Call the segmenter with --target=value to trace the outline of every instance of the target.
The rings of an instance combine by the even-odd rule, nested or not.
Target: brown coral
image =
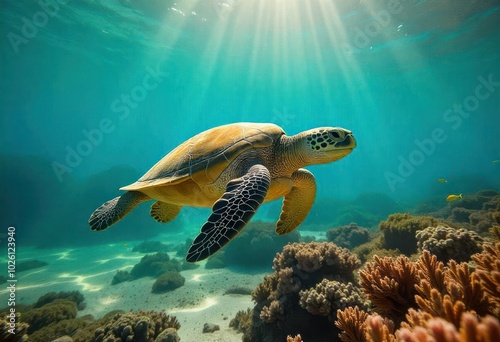
[[[404,254],[408,256],[417,252],[417,242],[415,236],[416,232],[430,226],[436,226],[440,221],[430,216],[413,216],[407,213],[403,214],[398,213],[389,215],[387,219],[379,224],[379,229],[383,232],[384,243],[383,247],[387,249],[399,249]]]
[[[366,320],[369,315],[365,311],[361,310],[356,306],[355,308],[349,307],[343,310],[338,309],[337,314],[337,319],[335,325],[342,331],[339,335],[340,339],[344,342],[365,342],[365,330]]]
[[[347,307],[359,306],[362,309],[367,310],[370,304],[365,301],[362,291],[351,283],[344,283],[336,281],[331,281],[327,279],[324,279],[314,287],[306,290],[300,291],[300,305],[310,313],[314,315],[327,316],[331,314],[332,309],[343,309]]]
[[[500,317],[500,241],[493,245],[484,245],[484,251],[480,254],[475,255],[471,258],[475,261],[477,267],[475,272],[478,276],[482,287],[487,294],[492,306],[491,311],[495,316]]]
[[[484,317],[479,321],[476,315],[468,312],[462,315],[460,319],[459,329],[454,325],[447,321],[441,318],[432,318],[426,321],[423,325],[412,328],[403,328],[397,331],[396,334],[398,341],[412,342],[431,341],[454,342],[492,342],[500,340],[500,325],[499,321],[491,316]]]
[[[395,259],[388,257],[382,258],[375,256],[373,262],[368,262],[363,269],[359,271],[360,280],[360,284],[368,298],[375,306],[379,313],[387,316],[396,322],[399,322],[408,310],[416,305],[415,298],[416,293],[415,285],[418,281],[418,274],[416,266],[406,256],[400,256]]]
[[[428,227],[416,233],[417,243],[419,251],[427,250],[436,255],[439,260],[446,262],[452,259],[458,262],[466,261],[470,260],[471,255],[481,252],[484,241],[483,238],[476,233],[466,229],[458,229],[441,225],[434,227]]]
[[[337,310],[355,302],[363,306],[362,292],[354,284],[354,278],[353,271],[359,266],[360,262],[358,258],[347,250],[327,242],[321,243],[312,242],[308,243],[293,243],[284,247],[282,253],[278,253],[274,260],[274,274],[265,277],[263,282],[251,294],[256,303],[252,317],[252,331],[243,337],[252,340],[267,341],[284,340],[288,334],[296,335],[299,331],[306,341],[312,336],[320,334],[326,339],[331,338],[335,335],[334,319]]]
[[[180,325],[175,317],[167,315],[163,312],[149,311],[137,311],[139,312],[121,313],[117,314],[106,326],[96,329],[94,336],[93,341],[135,341],[154,342],[160,333],[169,328],[179,329]]]

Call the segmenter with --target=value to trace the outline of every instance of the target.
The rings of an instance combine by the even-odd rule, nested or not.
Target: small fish
[[[123,243],[122,246],[125,247],[127,246],[127,243]]]
[[[492,163],[497,164],[495,163],[500,163],[500,160],[493,160]]]
[[[447,181],[447,180],[443,178],[439,178],[436,180],[440,183],[446,183]]]
[[[462,194],[456,195],[453,194],[449,195],[446,199],[447,202],[451,202],[456,200],[458,199],[462,199]]]

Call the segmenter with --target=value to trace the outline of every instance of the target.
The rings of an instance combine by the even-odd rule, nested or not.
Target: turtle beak
[[[344,149],[352,149],[356,147],[356,141],[351,131],[347,131],[345,136],[343,140],[336,143],[335,145],[337,148]]]

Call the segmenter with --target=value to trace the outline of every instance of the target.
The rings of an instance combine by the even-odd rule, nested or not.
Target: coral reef
[[[122,313],[116,314],[106,325],[96,329],[93,337],[89,342],[107,341],[126,342],[132,341],[151,342],[155,342],[161,333],[170,328],[177,330],[180,328],[180,325],[175,317],[153,311],[137,311],[139,312]],[[170,341],[175,341],[176,332],[169,331]]]
[[[37,302],[32,306],[35,308],[39,308],[58,299],[63,299],[75,302],[77,306],[78,310],[83,310],[85,307],[85,299],[83,295],[80,291],[61,291],[59,292],[50,292],[38,298]]]
[[[383,247],[387,249],[399,249],[400,252],[408,256],[417,252],[417,247],[416,232],[431,226],[436,226],[440,223],[445,223],[433,217],[427,216],[413,216],[407,213],[403,214],[398,213],[389,215],[385,221],[380,222],[379,227],[383,234]]]
[[[285,246],[281,253],[277,254],[273,261],[274,273],[265,277],[263,281],[251,294],[256,303],[251,316],[252,323],[250,332],[246,332],[243,341],[272,341],[285,340],[288,335],[295,335],[300,333],[306,341],[312,338],[317,338],[319,333],[325,339],[332,338],[336,334],[333,322],[337,309],[346,306],[348,302],[357,303],[366,307],[359,289],[354,286],[354,278],[353,271],[360,265],[360,261],[345,248],[341,248],[330,242],[318,243],[295,243]]]
[[[483,253],[472,256],[477,265],[474,271],[466,262],[458,263],[451,259],[446,266],[427,250],[423,251],[419,259],[413,262],[402,255],[396,259],[375,257],[374,261],[366,264],[364,269],[359,271],[361,287],[373,304],[375,312],[369,313],[357,308],[348,308],[338,311],[336,324],[342,331],[339,336],[343,342],[366,341],[393,341],[397,340],[412,341],[496,341],[500,335],[500,324],[497,318],[500,300],[498,285],[500,277],[500,243],[484,247]],[[399,330],[393,331],[396,326]]]
[[[476,274],[478,275],[482,287],[487,294],[493,308],[491,310],[496,317],[500,317],[500,241],[493,245],[485,245],[482,253],[474,255],[472,258],[476,265]]]
[[[289,335],[287,337],[286,342],[303,342],[302,338],[300,334],[297,335],[293,337]]]
[[[366,294],[368,299],[372,302],[378,312],[396,322],[401,319],[410,308],[416,306],[415,297],[417,293],[415,288],[418,278],[418,274],[417,269],[408,257],[401,255],[395,259],[388,257],[382,257],[374,256],[374,261],[366,263],[363,269],[359,271],[359,282]]]
[[[370,237],[368,229],[359,226],[355,223],[350,223],[350,224],[333,228],[326,232],[326,237],[327,241],[334,242],[337,246],[350,249],[365,243],[369,241]]]
[[[33,308],[22,315],[22,321],[28,324],[29,326],[27,330],[28,334],[30,334],[48,325],[67,319],[75,319],[77,312],[77,306],[75,302],[63,299],[57,299],[39,308]]]
[[[272,265],[271,261],[276,254],[288,243],[298,242],[300,238],[300,234],[296,230],[285,235],[280,236],[275,233],[276,226],[274,222],[252,221],[238,234],[238,238],[234,240],[224,248],[223,260],[224,266],[239,266],[247,268],[270,268]]]
[[[354,286],[351,282],[345,283],[333,280],[324,279],[314,287],[306,290],[299,291],[300,298],[299,302],[302,308],[306,309],[310,313],[314,315],[327,316],[332,314],[332,308],[343,309],[349,307],[358,306],[367,311],[368,307],[362,292],[358,287]]]
[[[251,328],[252,308],[251,310],[250,308],[246,310],[242,310],[237,312],[235,317],[230,321],[229,326],[230,327],[236,330],[240,333],[244,333],[244,335],[249,335],[251,330]]]
[[[167,247],[167,245],[159,241],[145,241],[135,246],[132,250],[133,252],[146,253],[162,252],[166,251]]]
[[[177,272],[170,271],[163,274],[158,278],[152,286],[152,293],[162,293],[171,291],[184,285],[185,281],[185,278]]]
[[[29,336],[29,342],[43,342],[52,341],[58,338],[65,336],[72,336],[78,331],[84,328],[88,324],[89,320],[86,318],[80,318],[76,319],[67,319],[56,322],[49,325],[41,328]]]
[[[482,190],[473,195],[464,195],[462,200],[452,202],[439,209],[433,208],[425,210],[426,214],[436,217],[444,219],[466,229],[473,230],[482,235],[488,232],[491,227],[496,225],[500,225],[500,194],[493,190]]]
[[[427,250],[437,256],[438,260],[446,262],[452,259],[458,262],[469,261],[472,255],[482,251],[482,246],[484,242],[483,238],[473,231],[463,229],[458,229],[441,225],[436,226],[438,227],[429,227],[416,232],[417,244],[419,251]]]
[[[28,342],[27,330],[29,326],[27,323],[20,321],[20,314],[11,313],[15,316],[10,317],[7,315],[0,315],[0,341],[7,342]],[[15,324],[11,324],[11,319],[16,322]],[[8,332],[13,330],[14,333]]]

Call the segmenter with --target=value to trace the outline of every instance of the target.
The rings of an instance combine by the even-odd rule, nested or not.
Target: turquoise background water
[[[238,121],[274,122],[291,134],[319,126],[341,126],[353,131],[359,146],[350,156],[330,165],[311,166],[318,183],[318,200],[363,198],[367,192],[387,194],[404,208],[433,199],[444,200],[449,193],[473,193],[482,189],[499,189],[500,129],[500,2],[491,0],[478,2],[464,1],[240,1],[7,1],[2,1],[0,14],[2,39],[1,57],[0,110],[2,117],[0,140],[1,168],[1,224],[21,226],[26,243],[40,243],[55,231],[67,242],[75,234],[89,234],[86,220],[97,205],[119,194],[118,188],[133,182],[170,150],[196,133],[215,126]],[[128,237],[139,238],[138,226],[156,225],[147,215],[147,207],[123,224],[130,227]],[[208,212],[187,210],[179,224],[193,223],[196,231]],[[113,240],[119,229],[104,236]],[[448,183],[438,183],[437,178],[446,178]]]

